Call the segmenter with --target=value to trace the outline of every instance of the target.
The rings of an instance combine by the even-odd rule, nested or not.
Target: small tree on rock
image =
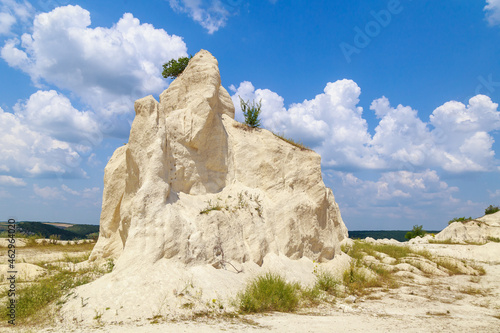
[[[253,128],[261,127],[259,116],[261,112],[261,101],[257,102],[256,104],[254,100],[251,105],[250,105],[249,101],[245,102],[240,96],[240,104],[245,120],[245,124]]]
[[[423,237],[426,233],[427,232],[423,230],[423,226],[421,225],[414,225],[412,231],[410,231],[406,233],[405,238],[409,240],[418,236]]]
[[[162,76],[165,78],[174,78],[174,79],[180,75],[184,70],[187,66],[189,62],[192,57],[192,55],[189,56],[191,57],[181,57],[177,59],[178,60],[173,59],[163,65],[163,69]]]
[[[485,215],[492,214],[498,212],[500,209],[498,206],[489,205],[485,210]]]

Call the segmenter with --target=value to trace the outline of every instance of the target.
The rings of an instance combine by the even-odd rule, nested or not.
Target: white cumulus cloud
[[[27,101],[17,103],[14,109],[21,121],[32,129],[52,137],[57,140],[75,143],[88,143],[98,144],[102,139],[98,123],[96,119],[95,114],[89,111],[82,112],[74,108],[69,99],[53,90],[45,91],[40,90],[30,96]]]
[[[111,28],[100,27],[88,28],[91,23],[90,13],[79,6],[68,5],[36,16],[33,23],[33,34],[23,34],[21,40],[13,39],[7,41],[1,51],[2,58],[11,66],[26,72],[38,86],[42,86],[43,82],[52,84],[61,89],[68,89],[100,115],[108,116],[127,113],[131,111],[135,99],[148,94],[160,93],[167,85],[167,81],[161,77],[162,64],[173,58],[187,55],[187,48],[181,37],[169,34],[162,29],[156,29],[152,24],[142,23],[128,12]]]
[[[3,111],[0,107],[0,172],[9,174],[10,176],[29,177],[51,177],[55,176],[68,177],[86,177],[86,173],[79,166],[81,160],[81,156],[77,149],[84,150],[81,144],[64,141],[54,138],[51,136],[58,133],[51,133],[50,128],[45,131],[41,131],[39,125],[30,123],[24,119],[24,114],[14,114]]]
[[[201,0],[169,0],[169,3],[172,9],[178,12],[186,13],[196,22],[206,29],[209,34],[212,34],[217,31],[226,24],[228,17],[231,15],[224,4],[221,0],[213,0],[209,1]],[[228,1],[236,4],[237,1]]]
[[[500,24],[500,0],[486,0],[487,5],[483,8],[486,12],[486,18],[490,25],[495,25]]]
[[[7,34],[10,32],[12,26],[16,21],[15,17],[8,13],[0,12],[0,35]]]
[[[44,187],[40,187],[36,184],[33,185],[33,190],[36,195],[39,196],[44,199],[59,200],[66,200],[66,199],[59,189],[56,187],[52,187],[48,186]]]
[[[22,179],[13,177],[12,176],[0,175],[0,185],[13,186],[26,186],[26,184]]]
[[[352,173],[326,170],[323,177],[331,184],[342,212],[342,216],[349,228],[360,230],[394,228],[394,222],[399,223],[399,228],[410,228],[415,224],[421,224],[425,226],[436,221],[446,221],[451,218],[450,213],[464,215],[470,212],[471,208],[477,208],[475,203],[465,203],[453,196],[460,190],[442,181],[435,170],[427,169],[421,172],[400,171],[392,172],[384,172],[378,175],[373,179],[363,179]],[[443,213],[436,216],[436,211]],[[365,218],[370,215],[370,219]]]
[[[354,81],[346,79],[327,83],[323,93],[316,95],[313,99],[290,105],[286,108],[282,97],[267,89],[255,89],[251,82],[242,82],[239,87],[231,86],[233,101],[236,107],[236,120],[243,120],[238,99],[262,101],[261,119],[264,127],[305,143],[321,154],[323,166],[345,169],[365,169],[423,171],[428,168],[439,168],[451,172],[486,171],[496,170],[499,163],[492,148],[494,141],[490,133],[500,129],[500,114],[497,104],[492,102],[488,96],[480,95],[471,98],[468,105],[458,102],[450,101],[435,109],[427,122],[420,118],[417,111],[408,106],[399,105],[393,108],[386,96],[373,101],[370,108],[379,120],[373,136],[369,133],[367,123],[363,116],[363,109],[358,105],[361,89]]]
[[[12,33],[11,30],[14,25],[19,21],[26,23],[28,19],[32,17],[34,13],[34,9],[30,3],[26,1],[22,2],[18,2],[13,0],[0,0],[0,35],[7,35]]]

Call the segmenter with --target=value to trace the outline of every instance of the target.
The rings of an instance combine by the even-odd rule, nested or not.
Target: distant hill
[[[79,235],[84,236],[94,233],[99,232],[99,225],[78,224],[77,224],[75,224],[71,226],[66,228],[65,230],[70,231]]]
[[[376,239],[381,239],[386,238],[390,239],[392,238],[398,241],[403,242],[408,241],[405,237],[406,233],[411,230],[357,230],[353,231],[349,230],[349,237],[353,239],[363,239],[369,237]],[[427,231],[427,233],[439,233],[440,231]]]
[[[23,221],[16,223],[18,231],[28,235],[40,235],[44,238],[48,238],[52,235],[59,235],[61,240],[85,239],[88,235],[99,232],[99,225],[78,224],[64,223],[42,222]],[[0,232],[7,230],[7,222],[0,222]]]

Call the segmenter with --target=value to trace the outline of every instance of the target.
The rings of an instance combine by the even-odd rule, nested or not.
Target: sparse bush
[[[263,276],[261,276],[252,281],[247,287],[244,293],[238,295],[240,311],[244,313],[251,313],[271,311],[287,312],[291,312],[295,310],[299,303],[299,296],[300,286],[286,282],[284,278],[279,275],[271,273],[268,273]]]
[[[210,199],[207,204],[208,204],[208,206],[202,210],[200,212],[201,216],[203,214],[207,214],[211,211],[217,210],[218,211],[222,210],[223,207],[218,203],[214,204],[213,204]]]
[[[91,239],[92,240],[97,241],[99,236],[99,232],[97,232],[89,234],[85,237],[87,237],[87,239]]]
[[[492,214],[497,212],[500,211],[500,208],[497,206],[489,205],[485,210],[485,215]]]
[[[61,238],[61,236],[59,235],[50,235],[49,238],[49,243],[52,244],[57,244],[57,243]]]
[[[165,78],[174,78],[174,79],[180,75],[184,70],[187,66],[189,62],[192,57],[192,55],[189,57],[181,57],[177,59],[178,60],[173,59],[163,65],[163,69],[162,76]]]
[[[360,262],[356,260],[356,263],[352,262],[350,268],[345,271],[343,275],[343,282],[349,292],[349,293],[357,295],[364,295],[369,293],[368,288],[375,287],[379,287],[383,286],[373,279],[369,279],[362,270],[360,266]]]
[[[107,259],[106,263],[105,268],[106,273],[111,273],[114,267],[115,266],[114,261],[113,259]]]
[[[249,101],[245,102],[240,96],[240,104],[245,120],[245,124],[253,128],[256,128],[261,126],[259,116],[261,112],[261,101],[257,102],[256,104],[254,100],[250,106]]]
[[[319,289],[317,284],[312,287],[303,289],[301,287],[300,292],[300,298],[301,300],[300,305],[303,306],[311,306],[318,305],[319,303],[320,298],[321,294],[321,290]]]
[[[338,282],[332,274],[328,272],[322,271],[316,273],[317,280],[316,283],[315,287],[320,290],[324,291],[332,295],[335,295],[337,291]]]
[[[454,218],[448,222],[448,226],[449,225],[455,222],[464,222],[462,223],[468,222],[472,220],[473,220],[472,217],[467,218],[463,217],[459,217],[461,218]]]
[[[490,236],[486,239],[491,242],[495,242],[500,243],[500,238],[496,237],[492,237]]]
[[[412,230],[407,233],[406,232],[405,238],[409,240],[416,237],[423,237],[426,233],[425,229],[424,231],[422,225],[414,225]]]

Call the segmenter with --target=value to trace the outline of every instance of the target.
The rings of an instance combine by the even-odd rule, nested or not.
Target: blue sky
[[[500,164],[498,157],[500,133],[500,0],[448,1],[374,0],[347,1],[223,0],[82,1],[51,0],[26,1],[0,0],[0,199],[1,221],[11,217],[21,220],[59,221],[97,224],[99,220],[104,168],[113,151],[127,141],[134,114],[132,101],[150,94],[157,97],[171,82],[161,77],[161,65],[169,60],[207,49],[218,59],[223,83],[237,103],[238,98],[262,100],[262,122],[265,127],[307,144],[321,154],[324,180],[334,193],[347,227],[352,230],[409,229],[416,223],[429,230],[443,229],[451,218],[462,216],[480,217],[489,204],[500,205]],[[243,118],[236,103],[238,121]]]

